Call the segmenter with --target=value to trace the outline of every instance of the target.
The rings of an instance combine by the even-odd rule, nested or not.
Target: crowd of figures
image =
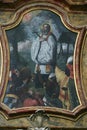
[[[65,71],[63,71],[56,66],[55,70],[55,74],[53,73],[50,74],[47,80],[43,81],[43,77],[42,76],[38,71],[37,74],[33,73],[31,73],[30,69],[27,67],[25,67],[20,70],[14,68],[11,70],[10,71],[9,76],[9,80],[7,88],[5,97],[4,98],[4,104],[5,104],[10,108],[12,109],[13,108],[27,107],[34,106],[46,106],[62,108],[71,110],[75,108],[75,107],[79,105],[79,103],[75,88],[73,76],[73,67],[71,61],[70,59],[67,63]],[[36,81],[38,76],[40,82],[42,85],[42,86],[37,88],[35,84]]]
[[[31,74],[30,70],[28,69],[30,68],[24,67],[26,68],[22,68],[20,71],[17,69],[13,69],[10,71],[8,87],[7,88],[6,94],[4,99],[4,103],[11,108],[27,107],[30,106],[45,106],[43,105],[49,106],[53,106],[62,107],[62,102],[59,100],[58,99],[59,92],[59,88],[55,78],[54,76],[49,78],[48,81],[43,83],[43,87],[41,88],[35,88],[35,74]],[[37,73],[37,74],[40,79],[41,83],[43,82],[39,73]],[[54,102],[57,100],[59,101],[56,102]],[[55,101],[53,101],[51,100],[54,100],[55,98]],[[49,96],[46,96],[47,95]]]

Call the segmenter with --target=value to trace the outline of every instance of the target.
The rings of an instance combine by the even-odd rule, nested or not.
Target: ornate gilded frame
[[[87,107],[87,102],[83,85],[82,67],[82,61],[83,63],[82,56],[82,51],[83,51],[86,34],[86,27],[73,26],[70,22],[67,16],[67,13],[61,5],[55,2],[44,2],[44,1],[37,3],[37,1],[33,2],[32,2],[27,5],[26,4],[22,7],[19,8],[15,13],[14,17],[6,23],[2,24],[0,27],[0,36],[1,40],[0,41],[1,59],[1,72],[0,83],[1,89],[0,87],[1,93],[0,91],[1,96],[0,109],[1,110],[0,113],[7,118],[15,118],[28,115],[35,112],[36,110],[41,109],[39,110],[44,110],[49,114],[54,117],[60,117],[72,119],[72,120],[75,119],[79,118],[79,117]],[[2,103],[3,95],[5,93],[6,87],[8,81],[9,65],[10,60],[9,55],[8,43],[7,40],[5,30],[8,30],[18,25],[23,17],[27,12],[31,12],[34,10],[48,10],[53,12],[58,15],[59,15],[64,25],[65,26],[70,30],[76,32],[78,34],[75,45],[74,60],[74,76],[75,80],[76,88],[78,95],[80,103],[80,105],[72,111],[62,109],[46,107],[40,106],[42,107],[33,107],[14,109],[11,110],[9,109]],[[77,81],[78,79],[78,83]]]

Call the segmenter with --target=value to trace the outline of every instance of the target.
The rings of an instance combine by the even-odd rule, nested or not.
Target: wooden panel
[[[4,3],[13,3],[18,0],[0,0],[1,1]]]

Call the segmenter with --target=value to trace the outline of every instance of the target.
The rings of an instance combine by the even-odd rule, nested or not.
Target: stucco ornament
[[[46,124],[49,120],[49,116],[46,114],[44,110],[39,110],[35,111],[35,113],[31,115],[31,116],[27,118],[29,122],[30,120],[32,127],[31,128],[29,127],[28,126],[28,130],[49,130],[51,129],[47,127],[49,126],[45,126],[48,124]]]

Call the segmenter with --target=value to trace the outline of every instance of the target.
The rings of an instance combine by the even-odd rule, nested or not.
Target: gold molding
[[[76,0],[78,1],[72,0],[62,0],[64,1],[56,0],[57,1],[53,0],[44,0],[46,1],[42,0],[33,0],[33,2],[37,3],[36,2],[38,3],[41,2],[43,3],[46,2],[58,5],[62,6],[61,7],[66,9],[66,11],[73,12],[77,11],[78,12],[83,12],[81,11],[87,12],[87,7],[86,9],[87,3],[87,1],[85,0]],[[13,11],[17,10],[21,7],[25,6],[27,4],[31,4],[32,3],[32,0],[26,1],[26,2],[25,4],[25,0],[4,0],[0,1],[0,10],[8,10]],[[76,7],[77,4],[77,9]]]
[[[61,19],[63,23],[67,28],[78,33],[78,37],[82,36],[80,35],[81,33],[79,33],[82,28],[82,27],[77,27],[77,25],[74,30],[74,26],[73,26],[69,23],[69,21],[68,22],[67,11],[65,11],[65,9],[63,9],[60,7],[57,6],[57,5],[53,5],[53,4],[51,4],[51,3],[48,5],[48,7],[46,7],[47,5],[45,2],[43,4],[40,3],[38,4],[38,7],[36,7],[37,6],[37,4],[35,3],[34,4],[27,5],[19,9],[19,10],[16,11],[16,13],[14,14],[13,18],[10,20],[10,22],[9,21],[7,23],[5,23],[3,25],[1,25],[3,30],[4,30],[3,33],[5,35],[5,30],[7,30],[12,28],[19,24],[18,23],[20,23],[21,20],[23,17],[27,13],[34,10],[38,10],[38,9],[46,9],[51,11],[57,14],[57,15],[60,15]],[[61,110],[61,109],[55,109],[55,108],[51,108],[54,109],[53,112],[54,114],[51,113],[51,110],[50,113],[51,113],[51,117],[57,117],[57,118],[61,118],[61,119],[63,118],[67,120],[72,120],[75,121],[78,120],[80,117],[87,113],[83,113],[79,115],[77,114],[78,113],[77,110],[79,110],[80,108],[81,107],[81,111],[83,109],[85,110],[85,103],[83,99],[83,104],[81,104],[81,106],[80,106],[71,112],[71,111]],[[27,116],[27,114],[25,114],[24,113],[21,116],[20,115],[17,115],[18,110],[20,111],[21,114],[24,110],[21,110],[19,109],[17,110],[17,112],[15,112],[15,109],[14,110],[11,110],[11,114],[14,114],[15,115],[14,113],[16,113],[16,116],[15,117],[10,117],[11,120],[12,118],[21,118],[22,116]],[[45,109],[46,110],[46,112],[49,112],[49,110],[50,108],[49,107],[48,108],[43,108],[43,107],[36,107],[35,109],[33,106],[32,108],[26,108],[26,110],[28,114],[28,111],[30,111],[31,112],[31,110],[33,110],[33,113],[36,109]],[[9,116],[6,115],[4,114],[5,118],[8,119],[9,118]],[[79,39],[77,37],[76,43],[80,41],[78,41]],[[6,38],[5,38],[5,45],[7,42]],[[81,44],[83,44],[83,40],[81,40]],[[4,109],[6,111],[8,109],[7,107]],[[57,115],[55,114],[57,110],[59,113],[57,113]],[[63,18],[62,18],[61,11],[63,15]],[[84,31],[83,31],[83,35],[82,35],[84,37]],[[2,105],[3,106],[3,109],[6,106]],[[40,5],[44,7],[40,7]],[[8,59],[8,62],[10,59]],[[9,67],[8,67],[8,70],[9,70]],[[8,115],[9,115],[9,112],[8,112]],[[64,113],[61,115],[61,113]],[[60,12],[59,14],[58,11]],[[20,14],[22,15],[20,16]],[[66,25],[66,23],[68,24]],[[8,111],[10,111],[9,109]],[[2,112],[1,113],[3,115]],[[69,118],[68,116],[70,116]],[[32,5],[32,8],[31,5]],[[3,60],[3,57],[2,57]],[[80,90],[80,87],[79,87]],[[51,8],[51,7],[53,7]],[[52,9],[52,8],[54,8]],[[8,52],[9,50],[7,52]],[[8,84],[6,83],[6,84]],[[5,85],[5,86],[7,86]],[[30,7],[31,7],[31,8]],[[29,9],[30,8],[30,9]],[[64,16],[65,15],[65,16]],[[20,16],[20,17],[19,16]],[[14,22],[15,21],[15,22]],[[78,46],[79,47],[79,46]],[[8,47],[7,48],[8,48]],[[76,47],[77,48],[77,47]],[[82,57],[81,57],[82,58]],[[8,72],[7,72],[8,73]],[[8,75],[8,74],[7,75]],[[77,87],[76,87],[77,88]],[[68,114],[69,114],[69,115]],[[67,116],[68,115],[68,116]]]

